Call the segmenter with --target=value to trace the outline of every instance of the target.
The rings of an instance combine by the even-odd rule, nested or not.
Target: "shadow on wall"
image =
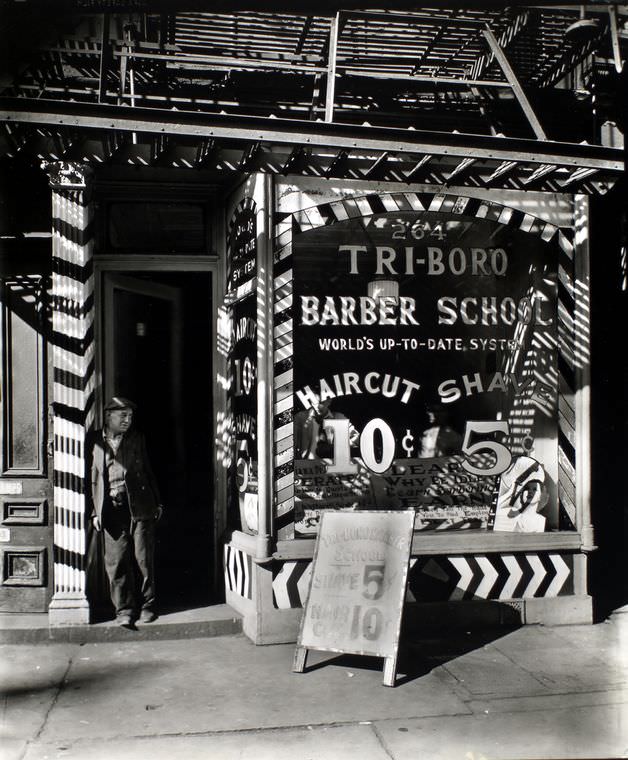
[[[617,335],[626,323],[628,308],[628,265],[626,261],[626,250],[628,234],[627,188],[624,182],[601,198],[591,197],[591,304],[592,308],[591,335],[592,346],[591,419],[592,493],[592,519],[597,550],[590,555],[589,592],[593,597],[595,623],[604,620],[616,609],[628,603],[628,585],[626,581],[626,557],[628,553],[628,491],[625,472],[628,453],[628,359]]]

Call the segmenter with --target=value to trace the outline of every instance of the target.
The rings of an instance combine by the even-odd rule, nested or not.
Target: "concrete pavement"
[[[364,760],[492,760],[512,758],[628,758],[628,613],[594,626],[526,627],[511,631],[468,632],[438,640],[404,636],[397,687],[382,686],[382,660],[311,652],[305,674],[291,673],[294,645],[255,646],[242,635],[170,640],[127,640],[107,642],[18,644],[1,646],[3,698],[1,760],[110,760],[208,760],[334,760],[354,756]]]

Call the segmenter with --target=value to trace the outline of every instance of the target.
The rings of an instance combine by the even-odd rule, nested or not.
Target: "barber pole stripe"
[[[223,552],[223,565],[226,589],[246,599],[252,599],[252,586],[253,568],[252,557],[243,551],[228,544],[225,544]]]
[[[273,454],[274,470],[273,484],[275,521],[275,527],[278,540],[294,538],[294,489],[293,424],[294,403],[293,398],[292,370],[294,353],[293,338],[292,302],[293,294],[292,251],[291,242],[294,228],[298,223],[293,215],[275,217],[275,223],[273,321],[273,355],[274,369],[273,428],[274,450]],[[299,218],[300,224],[306,228],[325,224],[325,218],[321,209],[315,207],[310,214],[300,213]]]
[[[573,231],[560,230],[557,238],[559,246],[558,327],[558,373],[559,398],[558,405],[558,459],[559,465],[558,478],[559,530],[576,530],[576,505],[575,442],[576,438],[575,391],[575,340],[574,319],[576,306],[575,295]]]
[[[293,342],[284,337],[289,328],[281,328],[282,324],[293,319],[292,241],[296,234],[357,217],[368,218],[375,214],[398,211],[431,212],[448,212],[491,221],[538,237],[547,242],[556,239],[560,250],[558,300],[559,320],[559,431],[559,458],[571,465],[559,467],[559,523],[562,530],[575,530],[575,501],[568,496],[575,488],[575,428],[574,317],[573,230],[559,227],[523,211],[487,200],[454,194],[421,192],[391,192],[378,194],[374,193],[324,203],[294,212],[278,211],[275,218],[274,245],[274,271],[275,285],[274,308],[274,335],[275,405],[288,393],[292,394]],[[294,470],[276,455],[293,447],[292,410],[280,413],[276,412],[274,422],[275,458],[275,506],[278,502],[277,480]],[[285,510],[277,524],[279,539],[294,538],[294,510]]]
[[[85,496],[85,433],[93,423],[95,390],[93,318],[94,285],[93,274],[93,210],[85,191],[56,189],[52,193],[53,234],[52,281],[53,315],[52,319],[54,428],[54,595],[85,595],[85,562],[86,555]]]

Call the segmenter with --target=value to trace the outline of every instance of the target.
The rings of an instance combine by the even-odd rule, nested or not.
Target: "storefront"
[[[3,480],[6,531],[21,540],[4,565],[15,570],[5,593],[24,599],[19,567],[33,584],[31,609],[45,609],[44,578],[53,576],[56,590],[50,611],[60,602],[65,615],[75,589],[87,617],[88,531],[75,520],[84,507],[79,478],[84,431],[97,423],[101,401],[115,391],[141,400],[148,411],[139,422],[152,439],[165,431],[169,446],[157,448],[157,468],[169,491],[166,500],[190,511],[162,550],[163,576],[183,577],[191,597],[210,602],[211,574],[202,557],[223,555],[228,603],[261,628],[248,631],[256,640],[292,637],[305,596],[320,509],[416,509],[410,592],[417,602],[484,600],[510,605],[528,622],[591,619],[586,582],[586,551],[593,548],[587,492],[588,380],[586,303],[588,278],[587,197],[547,193],[497,192],[348,181],[333,183],[296,176],[276,179],[257,173],[244,182],[225,207],[224,256],[212,252],[220,222],[215,210],[216,188],[186,184],[175,202],[165,194],[133,200],[138,187],[90,177],[92,197],[84,204],[82,177],[62,175],[53,191],[55,227],[52,290],[54,341],[46,349],[33,321],[5,302],[5,334],[13,340],[13,418],[18,420],[46,394],[24,378],[46,376],[27,362],[52,358],[54,410],[54,491],[18,475]],[[5,293],[26,304],[42,273],[25,272],[6,281]],[[55,564],[42,531],[55,506]],[[24,430],[14,426],[15,448],[25,458]],[[135,238],[139,214],[153,235]],[[211,399],[201,390],[217,378]],[[236,528],[222,549],[225,527]]]
[[[241,438],[259,457],[238,457],[237,489],[242,525],[225,549],[228,601],[260,626],[249,634],[262,640],[293,636],[307,590],[315,537],[321,509],[416,509],[409,593],[417,603],[487,602],[488,619],[499,621],[502,607],[514,608],[523,622],[590,621],[591,603],[586,584],[586,551],[593,549],[587,495],[586,323],[577,317],[574,293],[582,305],[587,297],[586,197],[514,192],[484,193],[467,189],[398,186],[285,178],[274,185],[272,305],[258,321],[257,361],[248,364],[257,380],[258,423],[272,384],[272,466],[265,478],[260,472],[271,453],[252,436]],[[258,332],[267,319],[272,328],[273,366],[259,371],[271,335]],[[277,541],[273,556],[259,557],[264,532]],[[235,341],[247,332],[234,306]],[[234,301],[240,311],[254,297],[252,289]],[[258,309],[267,297],[258,273]],[[262,198],[250,198],[250,208],[262,206]],[[235,359],[234,374],[247,362]],[[260,518],[264,502],[273,508]],[[235,387],[247,388],[246,375]]]
[[[101,421],[103,400],[115,393],[137,399],[168,509],[157,563],[165,607],[208,605],[223,598],[244,617],[244,630],[256,644],[294,640],[305,601],[321,510],[416,510],[407,601],[431,616],[481,619],[485,624],[591,622],[592,604],[587,581],[588,557],[595,548],[590,492],[590,196],[608,192],[624,169],[621,149],[547,140],[524,96],[519,101],[537,139],[339,123],[332,110],[345,97],[328,90],[326,122],[168,109],[107,103],[2,98],[4,155],[11,167],[30,155],[32,178],[4,186],[5,208],[44,187],[53,208],[33,221],[8,213],[14,246],[3,258],[2,581],[1,610],[48,612],[51,624],[88,623],[103,599],[96,546],[86,518],[85,438]],[[129,46],[119,48],[140,69],[143,58],[169,56],[169,52],[132,52]],[[504,80],[482,84],[519,90],[504,65]],[[380,18],[357,16],[380,34]]]

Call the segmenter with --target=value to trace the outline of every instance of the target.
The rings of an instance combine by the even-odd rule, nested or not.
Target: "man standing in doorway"
[[[125,627],[132,627],[137,619],[144,623],[149,623],[156,619],[154,565],[155,541],[155,526],[162,513],[159,491],[148,457],[144,436],[132,427],[135,404],[124,397],[114,396],[104,408],[105,422],[103,429],[95,432],[88,448],[88,474],[92,504],[92,519],[95,530],[103,531],[105,565],[118,624]],[[140,589],[136,584],[139,575]]]

